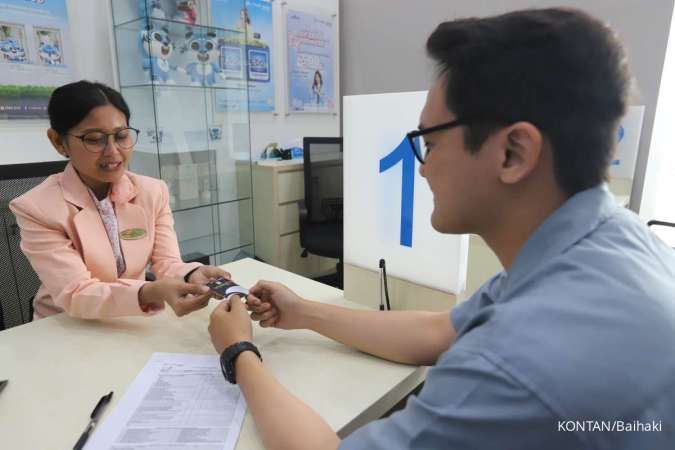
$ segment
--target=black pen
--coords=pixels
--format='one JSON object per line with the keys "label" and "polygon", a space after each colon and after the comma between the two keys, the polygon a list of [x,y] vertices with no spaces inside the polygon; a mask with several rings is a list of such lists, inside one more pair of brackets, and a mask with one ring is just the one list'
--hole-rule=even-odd
{"label": "black pen", "polygon": [[8,380],[4,380],[0,381],[0,392],[2,392],[2,391],[6,386],[8,384]]}
{"label": "black pen", "polygon": [[84,431],[73,448],[73,450],[81,450],[84,446],[87,441],[91,431],[95,428],[99,418],[105,408],[112,398],[113,393],[112,390],[109,394],[105,395],[99,400],[91,414],[89,423]]}

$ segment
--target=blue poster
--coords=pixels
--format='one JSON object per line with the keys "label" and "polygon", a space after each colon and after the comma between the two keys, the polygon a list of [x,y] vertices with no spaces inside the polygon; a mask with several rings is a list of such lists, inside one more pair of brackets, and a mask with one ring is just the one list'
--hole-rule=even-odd
{"label": "blue poster", "polygon": [[68,19],[65,0],[0,0],[0,88],[0,119],[22,119],[43,118],[47,117],[47,104],[53,89],[63,84],[73,81]]}
{"label": "blue poster", "polygon": [[334,112],[335,107],[334,80],[335,49],[334,41],[335,31],[332,19],[302,12],[289,10],[287,16],[288,76],[289,87],[288,104],[288,112]]}
{"label": "blue poster", "polygon": [[[248,82],[248,107],[250,112],[270,112],[275,110],[275,101],[274,82],[272,74],[272,58],[273,36],[272,5],[271,0],[211,0],[212,26],[234,30],[240,33],[237,42],[221,47],[221,65],[230,79],[241,78],[243,88]],[[246,101],[245,96],[238,96],[225,92],[216,92],[216,107],[218,112],[244,110],[246,105],[240,103]]]}

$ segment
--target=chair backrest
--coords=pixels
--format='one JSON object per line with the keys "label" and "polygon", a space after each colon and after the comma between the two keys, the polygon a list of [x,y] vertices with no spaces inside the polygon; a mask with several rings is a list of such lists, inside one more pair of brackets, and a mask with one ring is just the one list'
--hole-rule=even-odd
{"label": "chair backrest", "polygon": [[675,223],[665,221],[657,220],[650,220],[647,224],[654,232],[657,236],[667,244],[675,249]]}
{"label": "chair backrest", "polygon": [[343,207],[343,159],[342,138],[336,137],[304,137],[303,142],[304,174],[305,182],[305,203],[308,213],[308,221],[313,222],[341,222]]}
{"label": "chair backrest", "polygon": [[0,166],[0,330],[32,321],[32,301],[41,283],[24,254],[20,248],[20,232],[14,215],[9,209],[9,202],[41,183],[45,178],[52,174],[62,172],[68,161],[49,162],[6,165]]}

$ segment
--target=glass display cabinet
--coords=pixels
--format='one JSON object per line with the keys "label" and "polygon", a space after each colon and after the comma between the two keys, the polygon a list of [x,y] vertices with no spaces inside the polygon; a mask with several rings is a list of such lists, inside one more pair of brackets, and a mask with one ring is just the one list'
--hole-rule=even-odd
{"label": "glass display cabinet", "polygon": [[120,88],[131,110],[131,126],[141,130],[130,167],[133,172],[160,178],[167,183],[181,252],[184,260],[209,260],[211,264],[221,264],[241,257],[254,255],[251,161],[249,134],[248,94],[245,76],[245,31],[224,29],[209,23],[208,1],[111,0],[117,62]]}

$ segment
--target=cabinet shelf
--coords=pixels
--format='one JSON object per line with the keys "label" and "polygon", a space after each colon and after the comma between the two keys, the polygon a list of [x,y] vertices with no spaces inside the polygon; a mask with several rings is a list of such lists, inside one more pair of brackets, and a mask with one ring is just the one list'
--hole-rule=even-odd
{"label": "cabinet shelf", "polygon": [[[184,84],[176,84],[154,83],[143,83],[141,84],[131,84],[127,85],[123,84],[120,86],[122,89],[145,88],[155,88],[171,90],[172,89],[197,89],[201,90],[206,89],[212,89],[229,90],[246,92],[246,87],[228,86],[218,85],[208,86]],[[233,78],[232,81],[236,81]]]}
{"label": "cabinet shelf", "polygon": [[115,26],[115,38],[119,48],[125,48],[125,56],[117,58],[120,72],[120,85],[124,87],[143,85],[180,86],[217,88],[221,87],[246,89],[246,61],[244,57],[247,45],[245,34],[240,31],[211,26],[193,25],[168,19],[148,18],[143,17],[124,22],[120,25]]}
{"label": "cabinet shelf", "polygon": [[188,211],[201,208],[212,207],[222,205],[239,202],[246,200],[250,200],[252,197],[241,197],[243,198],[238,198],[230,200],[215,202],[207,203],[194,206],[182,207],[178,204],[176,208],[172,208],[172,211],[175,213]]}
{"label": "cabinet shelf", "polygon": [[174,226],[182,255],[199,254],[210,257],[211,264],[226,262],[225,255],[246,248],[251,256],[254,249],[250,136],[245,58],[240,73],[227,58],[234,52],[244,52],[246,47],[245,32],[209,25],[207,1],[197,3],[197,24],[189,24],[173,19],[176,10],[175,1],[158,0],[169,18],[147,17],[140,12],[149,10],[150,3],[137,0],[112,0],[115,45],[121,91],[131,111],[131,125],[141,131],[129,170],[137,173],[161,179],[166,182],[174,218]]}
{"label": "cabinet shelf", "polygon": [[206,257],[213,261],[212,263],[216,265],[221,265],[246,257],[254,258],[255,257],[252,245],[246,245],[234,248],[219,252],[208,254],[204,254],[199,252],[193,253],[186,253],[181,256],[186,260],[190,260],[192,261],[198,258]]}
{"label": "cabinet shelf", "polygon": [[236,246],[218,247],[214,247],[213,242],[217,243],[221,236],[217,234],[205,236],[197,238],[179,241],[179,246],[181,251],[181,255],[197,254],[211,257],[220,254],[248,247],[252,247],[253,242],[244,242]]}
{"label": "cabinet shelf", "polygon": [[210,30],[236,34],[242,36],[245,34],[243,31],[239,30],[225,28],[212,25],[200,24],[191,24],[184,22],[170,19],[144,16],[141,16],[126,20],[125,21],[115,25],[116,28],[135,27],[139,23],[144,24],[151,23],[164,24],[168,27],[189,27],[195,30]]}

